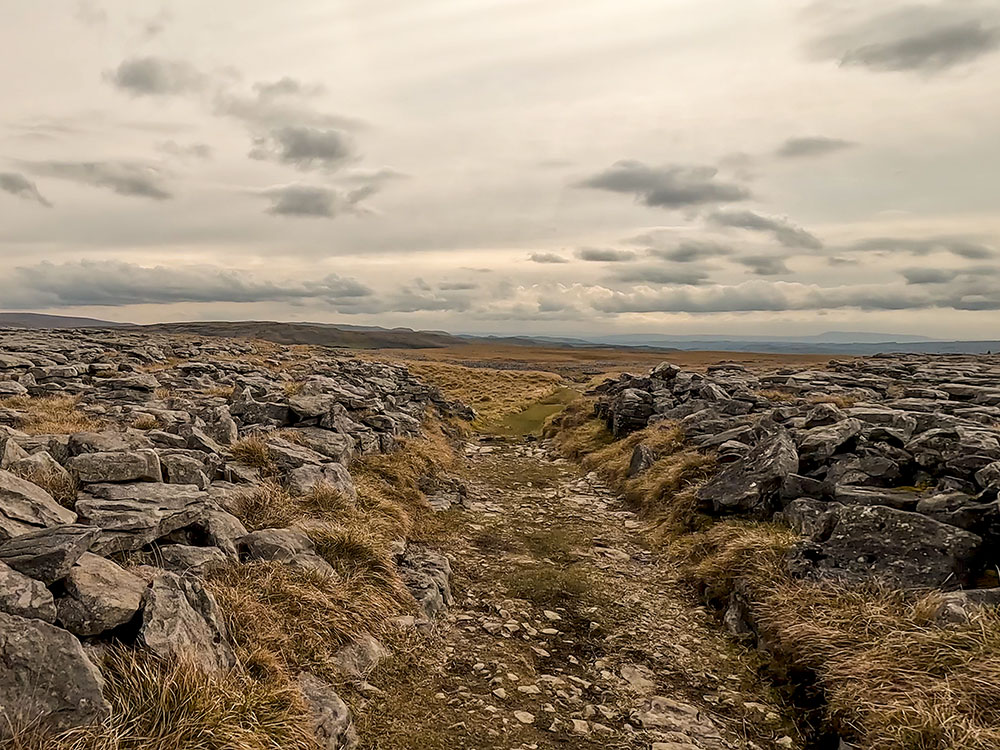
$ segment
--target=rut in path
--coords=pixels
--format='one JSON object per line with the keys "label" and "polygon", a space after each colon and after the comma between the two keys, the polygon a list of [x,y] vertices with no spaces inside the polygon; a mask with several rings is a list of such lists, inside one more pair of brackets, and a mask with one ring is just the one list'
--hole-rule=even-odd
{"label": "rut in path", "polygon": [[524,748],[582,748],[664,750],[716,750],[722,748],[793,748],[801,746],[786,711],[754,670],[752,655],[733,643],[710,613],[699,607],[670,564],[643,544],[643,524],[593,475],[582,477],[576,465],[553,458],[536,443],[492,445],[474,444],[467,449],[469,509],[452,509],[440,515],[444,528],[431,542],[452,560],[454,604],[430,635],[418,636],[371,680],[382,693],[355,700],[363,747],[381,750],[490,750]]}

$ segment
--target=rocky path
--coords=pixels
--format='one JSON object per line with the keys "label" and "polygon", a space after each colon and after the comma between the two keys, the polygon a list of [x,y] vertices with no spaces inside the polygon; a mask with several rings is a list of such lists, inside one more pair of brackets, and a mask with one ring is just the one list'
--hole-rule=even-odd
{"label": "rocky path", "polygon": [[800,745],[782,707],[754,673],[752,656],[732,643],[709,613],[697,606],[666,563],[643,543],[642,525],[595,476],[581,477],[576,466],[550,456],[538,444],[480,444],[467,449],[468,508],[442,512],[443,530],[431,541],[452,560],[454,604],[433,633],[403,649],[372,681],[384,694],[366,698],[358,715],[363,746],[383,750],[409,748],[480,750],[535,748],[610,748],[654,750],[716,750],[724,748],[794,748]]}

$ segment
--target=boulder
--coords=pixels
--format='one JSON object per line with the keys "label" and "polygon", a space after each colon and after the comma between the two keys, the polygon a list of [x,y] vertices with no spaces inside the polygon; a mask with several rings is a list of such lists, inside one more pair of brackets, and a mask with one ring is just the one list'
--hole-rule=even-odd
{"label": "boulder", "polygon": [[85,453],[69,459],[66,466],[82,483],[130,482],[137,481],[163,482],[159,457],[153,449],[142,449],[133,451]]}
{"label": "boulder", "polygon": [[294,495],[305,495],[319,485],[326,485],[332,487],[347,500],[352,503],[357,500],[357,491],[350,473],[344,465],[332,462],[319,465],[308,464],[292,470],[288,474],[287,482],[290,492]]}
{"label": "boulder", "polygon": [[78,519],[75,513],[61,506],[43,489],[6,471],[0,470],[0,542],[37,529],[73,523]]}
{"label": "boulder", "polygon": [[227,564],[228,558],[218,547],[200,547],[177,544],[160,546],[157,551],[158,558],[157,563],[164,569],[183,575],[187,574],[204,577],[213,571],[223,567]]}
{"label": "boulder", "polygon": [[53,596],[42,582],[28,577],[0,562],[0,612],[27,618],[38,619],[50,623],[55,621],[56,611]]}
{"label": "boulder", "polygon": [[354,440],[348,435],[317,427],[300,427],[293,430],[309,448],[339,463],[346,465],[353,458],[355,453]]}
{"label": "boulder", "polygon": [[802,434],[798,441],[798,452],[801,462],[815,464],[822,463],[847,446],[861,433],[862,423],[856,419],[845,419],[828,425],[815,427]]}
{"label": "boulder", "polygon": [[778,427],[767,433],[746,457],[728,465],[711,480],[699,489],[697,495],[699,502],[717,514],[736,513],[760,519],[770,518],[776,508],[778,494],[787,475],[799,472],[798,452],[787,430]]}
{"label": "boulder", "polygon": [[877,579],[895,587],[916,589],[963,585],[975,570],[982,541],[979,536],[916,513],[880,506],[837,505],[833,509],[827,533],[814,537],[814,541],[799,546],[789,557],[789,571],[799,577],[836,580],[854,583]]}
{"label": "boulder", "polygon": [[359,742],[349,708],[329,684],[309,673],[303,673],[299,676],[298,685],[310,713],[314,735],[321,750],[353,750],[358,747]]}
{"label": "boulder", "polygon": [[80,636],[92,636],[111,630],[132,620],[139,610],[146,585],[143,580],[125,570],[115,563],[99,556],[88,553],[81,556],[64,580],[65,595],[56,601],[59,622],[68,630]]}
{"label": "boulder", "polygon": [[165,455],[160,458],[164,474],[164,481],[170,484],[177,484],[192,485],[205,490],[209,484],[209,480],[205,473],[203,463],[191,457],[182,455]]}
{"label": "boulder", "polygon": [[81,519],[99,529],[99,535],[91,550],[98,554],[107,555],[124,551],[137,550],[156,540],[185,527],[206,523],[207,515],[218,507],[197,486],[144,483],[127,485],[92,485],[88,488],[89,494],[78,500],[76,507]]}
{"label": "boulder", "polygon": [[402,580],[427,618],[431,619],[452,605],[453,601],[450,585],[451,567],[448,559],[441,554],[427,548],[411,545],[401,556],[398,565]]}
{"label": "boulder", "polygon": [[103,681],[97,668],[89,661],[78,639],[66,631],[37,619],[31,619],[0,612],[0,698],[0,740],[10,733],[11,727],[39,725],[44,729],[58,732],[97,723],[108,713],[109,707],[102,694]]}
{"label": "boulder", "polygon": [[239,546],[242,558],[246,560],[260,560],[280,562],[301,569],[327,575],[335,574],[332,566],[316,553],[314,545],[307,535],[296,529],[263,529],[246,535],[241,541]]}
{"label": "boulder", "polygon": [[214,597],[197,578],[165,572],[152,580],[144,595],[142,605],[143,613],[139,636],[140,643],[161,658],[188,658],[208,673],[232,668],[236,661],[230,645],[224,622]]}
{"label": "boulder", "polygon": [[72,567],[89,548],[97,535],[97,529],[77,524],[70,524],[43,529],[18,536],[3,543],[0,547],[0,561],[29,577],[49,585],[66,577]]}

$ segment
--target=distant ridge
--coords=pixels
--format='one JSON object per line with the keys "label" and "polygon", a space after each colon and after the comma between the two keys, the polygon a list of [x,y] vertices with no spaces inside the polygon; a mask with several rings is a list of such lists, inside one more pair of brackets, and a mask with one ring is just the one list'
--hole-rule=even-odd
{"label": "distant ridge", "polygon": [[130,327],[131,323],[121,323],[88,318],[51,315],[32,313],[0,313],[0,327],[35,329],[82,328],[115,328]]}

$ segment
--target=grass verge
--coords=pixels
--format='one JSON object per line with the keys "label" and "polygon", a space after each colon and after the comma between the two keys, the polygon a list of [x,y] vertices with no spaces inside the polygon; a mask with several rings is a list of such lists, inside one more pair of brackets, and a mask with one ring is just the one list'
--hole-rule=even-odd
{"label": "grass verge", "polygon": [[[935,596],[906,593],[875,586],[849,588],[832,584],[793,580],[784,570],[784,557],[798,537],[785,526],[729,520],[718,521],[698,516],[693,501],[693,488],[712,473],[712,458],[687,448],[678,428],[652,427],[615,442],[601,423],[591,418],[587,402],[572,405],[546,426],[546,433],[563,453],[597,472],[670,533],[659,537],[682,576],[709,602],[725,608],[737,594],[754,626],[760,648],[779,680],[806,680],[813,696],[822,696],[825,725],[861,748],[872,750],[986,750],[1000,745],[1000,613],[980,610],[967,625],[936,625],[928,613],[935,611]],[[638,445],[646,446],[657,459],[638,477],[627,477],[632,454]]]}

